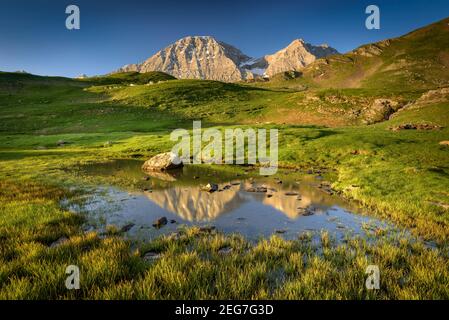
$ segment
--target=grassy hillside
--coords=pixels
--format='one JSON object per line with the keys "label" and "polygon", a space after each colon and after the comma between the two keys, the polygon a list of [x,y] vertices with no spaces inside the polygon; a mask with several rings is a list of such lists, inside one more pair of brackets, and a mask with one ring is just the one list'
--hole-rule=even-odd
{"label": "grassy hillside", "polygon": [[310,65],[303,71],[303,75],[297,82],[311,87],[356,88],[371,88],[396,92],[411,90],[426,90],[449,85],[449,17],[441,21],[417,30],[401,37],[363,46],[347,54],[321,59]]}

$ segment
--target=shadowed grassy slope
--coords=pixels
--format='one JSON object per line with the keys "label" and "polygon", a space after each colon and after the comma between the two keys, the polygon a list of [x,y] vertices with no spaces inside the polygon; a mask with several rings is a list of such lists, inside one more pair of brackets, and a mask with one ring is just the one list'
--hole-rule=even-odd
{"label": "shadowed grassy slope", "polygon": [[92,85],[102,85],[125,84],[143,84],[154,83],[172,80],[174,80],[177,78],[162,72],[155,71],[144,73],[132,72],[116,73],[103,76],[90,77],[85,79],[81,79],[79,80],[88,83]]}

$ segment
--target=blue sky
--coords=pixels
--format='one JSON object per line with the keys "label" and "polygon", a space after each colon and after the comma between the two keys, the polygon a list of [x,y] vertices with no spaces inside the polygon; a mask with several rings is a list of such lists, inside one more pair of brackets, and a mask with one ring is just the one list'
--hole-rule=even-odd
{"label": "blue sky", "polygon": [[[116,69],[124,64],[141,62],[165,46],[187,35],[210,35],[237,47],[250,56],[257,57],[274,52],[288,45],[293,39],[300,38],[314,44],[327,43],[342,52],[346,52],[360,45],[404,34],[412,30],[449,16],[449,0],[337,0],[308,1],[296,0],[243,0],[237,1],[203,0],[179,1],[170,0],[148,1],[126,0],[121,1],[107,0],[0,0],[0,71],[25,70],[34,74],[70,76],[104,74]],[[381,8],[381,30],[370,30],[365,29],[365,8],[372,3]],[[81,30],[67,30],[65,26],[65,8],[71,4],[79,5],[81,13]]]}

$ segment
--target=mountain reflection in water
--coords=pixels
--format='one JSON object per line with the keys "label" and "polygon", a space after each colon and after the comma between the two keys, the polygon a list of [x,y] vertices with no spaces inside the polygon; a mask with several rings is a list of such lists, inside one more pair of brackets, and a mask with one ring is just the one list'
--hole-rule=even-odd
{"label": "mountain reflection in water", "polygon": [[[141,170],[141,161],[115,161],[105,164],[79,167],[75,174],[87,176],[107,176],[112,175],[121,181],[130,181],[130,187],[106,186],[99,186],[92,200],[80,208],[70,208],[86,213],[91,228],[102,230],[108,225],[115,225],[120,228],[127,225],[133,225],[125,235],[130,238],[149,239],[174,232],[182,225],[193,226],[213,225],[222,233],[238,233],[253,239],[270,236],[276,233],[287,239],[293,239],[303,232],[318,232],[325,230],[335,234],[337,239],[342,239],[349,234],[363,234],[363,223],[379,226],[384,223],[365,216],[358,215],[359,209],[336,195],[331,195],[317,187],[321,182],[312,175],[295,175],[290,172],[281,174],[277,177],[263,177],[252,175],[250,171],[238,174],[232,171],[219,171],[212,167],[204,166],[188,166],[178,171],[168,173],[148,174],[149,178],[144,178],[145,174]],[[218,191],[211,193],[201,190],[201,184],[216,183],[219,187]],[[154,221],[165,216],[171,223],[157,229],[152,226]],[[265,187],[267,192],[248,192],[252,188]]]}
{"label": "mountain reflection in water", "polygon": [[[156,190],[151,193],[146,194],[147,198],[165,210],[177,215],[184,220],[192,222],[199,221],[212,221],[216,219],[220,216],[233,211],[240,207],[245,203],[255,201],[260,202],[265,205],[270,206],[286,215],[289,219],[295,219],[302,215],[301,209],[313,207],[315,214],[323,213],[335,204],[335,200],[330,199],[331,197],[311,187],[307,187],[303,186],[296,189],[286,188],[278,190],[279,186],[269,185],[265,183],[261,185],[268,188],[268,193],[246,192],[253,184],[246,182],[239,185],[224,184],[230,188],[213,193],[205,192],[199,187],[173,187],[163,190]],[[284,194],[289,191],[297,191],[300,196],[289,196]]]}

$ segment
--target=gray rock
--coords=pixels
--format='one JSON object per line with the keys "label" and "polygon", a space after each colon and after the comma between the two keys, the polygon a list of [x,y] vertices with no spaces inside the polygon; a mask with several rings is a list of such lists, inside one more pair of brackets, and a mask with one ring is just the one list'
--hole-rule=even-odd
{"label": "gray rock", "polygon": [[213,192],[217,191],[218,190],[218,186],[217,184],[209,183],[206,185],[201,187],[201,190],[212,193]]}
{"label": "gray rock", "polygon": [[143,164],[142,169],[145,171],[162,171],[179,168],[183,166],[183,164],[181,160],[178,156],[170,152],[159,154],[148,160]]}
{"label": "gray rock", "polygon": [[265,193],[269,190],[265,187],[264,187],[258,186],[260,187],[251,187],[247,189],[246,188],[246,192],[257,193]]}
{"label": "gray rock", "polygon": [[120,232],[124,233],[129,231],[132,227],[134,227],[135,224],[131,223],[129,224],[128,224],[124,226],[120,229]]}
{"label": "gray rock", "polygon": [[68,238],[64,236],[60,238],[51,244],[50,247],[51,248],[57,247],[63,244],[68,241]]}
{"label": "gray rock", "polygon": [[63,140],[59,140],[57,143],[57,146],[63,146],[69,144],[69,142]]}
{"label": "gray rock", "polygon": [[220,248],[218,251],[218,253],[222,255],[226,255],[232,253],[233,249],[234,248],[228,247],[222,247],[224,248]]}
{"label": "gray rock", "polygon": [[154,225],[152,226],[158,229],[162,227],[168,223],[168,221],[166,217],[162,217],[154,221],[152,225]]}
{"label": "gray rock", "polygon": [[144,261],[148,262],[152,262],[161,258],[161,254],[154,252],[148,252],[144,254],[143,259]]}

